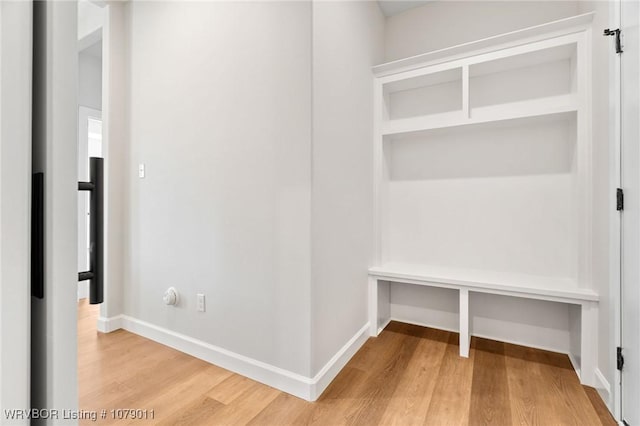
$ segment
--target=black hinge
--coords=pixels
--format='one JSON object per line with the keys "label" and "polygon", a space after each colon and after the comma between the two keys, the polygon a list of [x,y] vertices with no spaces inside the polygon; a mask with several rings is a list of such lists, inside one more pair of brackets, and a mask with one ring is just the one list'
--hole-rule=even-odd
{"label": "black hinge", "polygon": [[616,40],[616,53],[618,54],[623,53],[623,51],[621,45],[621,30],[619,29],[611,30],[607,28],[606,30],[605,28],[603,35],[606,36],[614,36]]}
{"label": "black hinge", "polygon": [[616,210],[621,212],[624,208],[624,194],[622,189],[621,188],[617,188],[616,193]]}
{"label": "black hinge", "polygon": [[624,358],[622,354],[622,349],[621,347],[617,347],[616,350],[617,370],[622,370],[624,365]]}

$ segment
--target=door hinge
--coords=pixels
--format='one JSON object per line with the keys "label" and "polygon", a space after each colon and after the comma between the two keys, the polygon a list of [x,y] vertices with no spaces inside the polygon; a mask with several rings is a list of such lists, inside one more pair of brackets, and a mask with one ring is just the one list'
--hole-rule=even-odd
{"label": "door hinge", "polygon": [[622,371],[624,364],[624,358],[622,354],[622,349],[621,347],[617,347],[616,350],[617,370],[618,370]]}
{"label": "door hinge", "polygon": [[617,187],[616,192],[616,210],[621,212],[624,208],[624,194],[622,189]]}
{"label": "door hinge", "polygon": [[621,45],[621,30],[619,29],[612,30],[607,28],[606,30],[605,28],[603,35],[606,36],[613,36],[615,37],[616,47],[616,53],[618,54],[623,53],[623,51]]}

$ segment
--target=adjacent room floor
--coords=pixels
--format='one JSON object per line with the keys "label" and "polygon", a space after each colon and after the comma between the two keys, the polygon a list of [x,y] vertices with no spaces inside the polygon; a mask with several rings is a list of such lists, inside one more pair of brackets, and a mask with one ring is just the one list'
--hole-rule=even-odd
{"label": "adjacent room floor", "polygon": [[[532,424],[545,425],[616,425],[594,389],[581,386],[565,355],[477,338],[472,339],[470,358],[466,359],[458,357],[457,334],[449,332],[393,322],[376,339],[370,339],[348,364],[317,402],[310,403],[123,330],[104,335],[94,330],[99,307],[90,305],[85,300],[79,303],[78,341],[80,408],[84,410],[107,410],[107,418],[97,423],[208,425],[259,424],[263,425],[420,424],[443,425],[481,424],[490,425]],[[153,411],[154,420],[112,419],[110,409],[131,408]],[[84,424],[96,424],[88,419]]]}

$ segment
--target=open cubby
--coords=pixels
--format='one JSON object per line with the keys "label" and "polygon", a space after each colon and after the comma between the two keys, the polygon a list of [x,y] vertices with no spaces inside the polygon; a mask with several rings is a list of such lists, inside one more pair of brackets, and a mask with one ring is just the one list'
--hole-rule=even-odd
{"label": "open cubby", "polygon": [[386,108],[390,119],[397,119],[462,111],[462,68],[455,68],[448,70],[419,76],[398,81],[385,85]]}
{"label": "open cubby", "polygon": [[559,101],[558,97],[566,96],[565,103],[575,93],[576,87],[575,61],[576,55],[576,44],[569,44],[479,63],[470,65],[469,74],[470,79],[469,90],[471,117],[478,113],[482,114],[482,108],[497,106],[504,108],[513,108],[513,103],[547,99],[550,104]]}

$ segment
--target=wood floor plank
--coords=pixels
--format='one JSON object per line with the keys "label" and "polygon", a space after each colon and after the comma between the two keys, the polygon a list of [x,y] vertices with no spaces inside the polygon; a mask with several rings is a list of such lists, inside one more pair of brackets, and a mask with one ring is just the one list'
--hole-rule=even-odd
{"label": "wood floor plank", "polygon": [[381,404],[380,401],[388,402],[397,388],[406,370],[419,342],[419,338],[415,334],[415,327],[407,324],[393,323],[388,326],[389,331],[403,336],[400,347],[394,352],[393,356],[389,359],[376,370],[371,371],[371,378],[363,391],[362,397],[349,417],[348,424],[378,424],[384,414],[387,404]]}
{"label": "wood floor plank", "polygon": [[508,381],[504,353],[504,344],[496,341],[473,338],[475,351],[469,420],[469,425],[507,425],[511,423],[511,410],[509,399]]}
{"label": "wood floor plank", "polygon": [[354,424],[353,418],[357,416],[366,402],[363,396],[371,387],[372,379],[385,369],[401,348],[406,338],[406,324],[392,323],[387,328],[385,334],[375,339],[369,339],[365,345],[370,351],[359,351],[353,358],[354,363],[350,362],[329,386],[316,403],[296,420],[295,424],[316,425],[325,425],[330,424],[335,425]]}
{"label": "wood floor plank", "polygon": [[617,425],[617,423],[607,408],[606,405],[600,396],[595,388],[584,386],[585,393],[586,393],[598,416],[600,421],[603,426],[613,426]]}
{"label": "wood floor plank", "polygon": [[[145,396],[135,403],[142,407],[146,407],[154,410],[154,420],[161,421],[167,419],[191,405],[195,403],[205,394],[215,386],[234,374],[217,366],[209,365],[192,375],[177,379],[175,384],[168,389],[163,389],[159,388]],[[134,425],[140,422],[133,420],[124,424]]]}
{"label": "wood floor plank", "polygon": [[256,383],[252,380],[239,375],[234,374],[229,377],[217,385],[207,392],[206,396],[227,405],[231,403],[243,394]]}
{"label": "wood floor plank", "polygon": [[541,410],[545,405],[545,390],[540,387],[543,381],[539,367],[531,362],[530,348],[513,345],[505,345],[505,359],[509,388],[509,396],[512,417],[511,424],[516,425],[546,425],[554,418],[552,406],[547,405],[545,410]]}
{"label": "wood floor plank", "polygon": [[444,331],[424,328],[418,337],[418,343],[410,360],[388,404],[380,422],[386,425],[422,425],[425,421],[437,380],[437,373],[441,364],[448,345],[448,333]]}
{"label": "wood floor plank", "polygon": [[208,418],[205,424],[243,425],[247,424],[276,399],[281,392],[275,389],[253,381],[251,386],[245,390],[242,394],[231,403],[222,407],[212,416]]}
{"label": "wood floor plank", "polygon": [[470,349],[469,358],[459,357],[458,334],[450,333],[447,348],[437,374],[437,379],[424,424],[437,426],[452,425],[463,425],[469,423],[469,415],[475,353],[473,345]]}
{"label": "wood floor plank", "polygon": [[[555,353],[543,351],[535,351],[534,357],[541,370],[545,376],[544,385],[548,396],[552,398],[557,418],[561,419],[566,424],[584,425],[593,424],[598,424],[599,420],[597,414],[579,381],[567,358]],[[562,365],[558,364],[562,360]]]}
{"label": "wood floor plank", "polygon": [[208,422],[225,406],[223,404],[205,396],[200,396],[196,401],[190,404],[179,411],[177,411],[171,416],[154,424],[166,426],[173,425],[182,425],[186,426],[193,425],[202,425],[213,424]]}
{"label": "wood floor plank", "polygon": [[317,401],[309,406],[308,409],[301,413],[292,424],[314,425],[341,424],[347,424],[349,418],[358,407],[352,402],[357,400],[360,394],[359,389],[366,385],[370,376],[365,372],[357,368],[346,366]]}
{"label": "wood floor plank", "polygon": [[274,400],[255,416],[247,425],[256,426],[291,425],[296,424],[296,420],[302,417],[304,413],[308,411],[312,403],[308,402],[296,397],[281,392]]}

